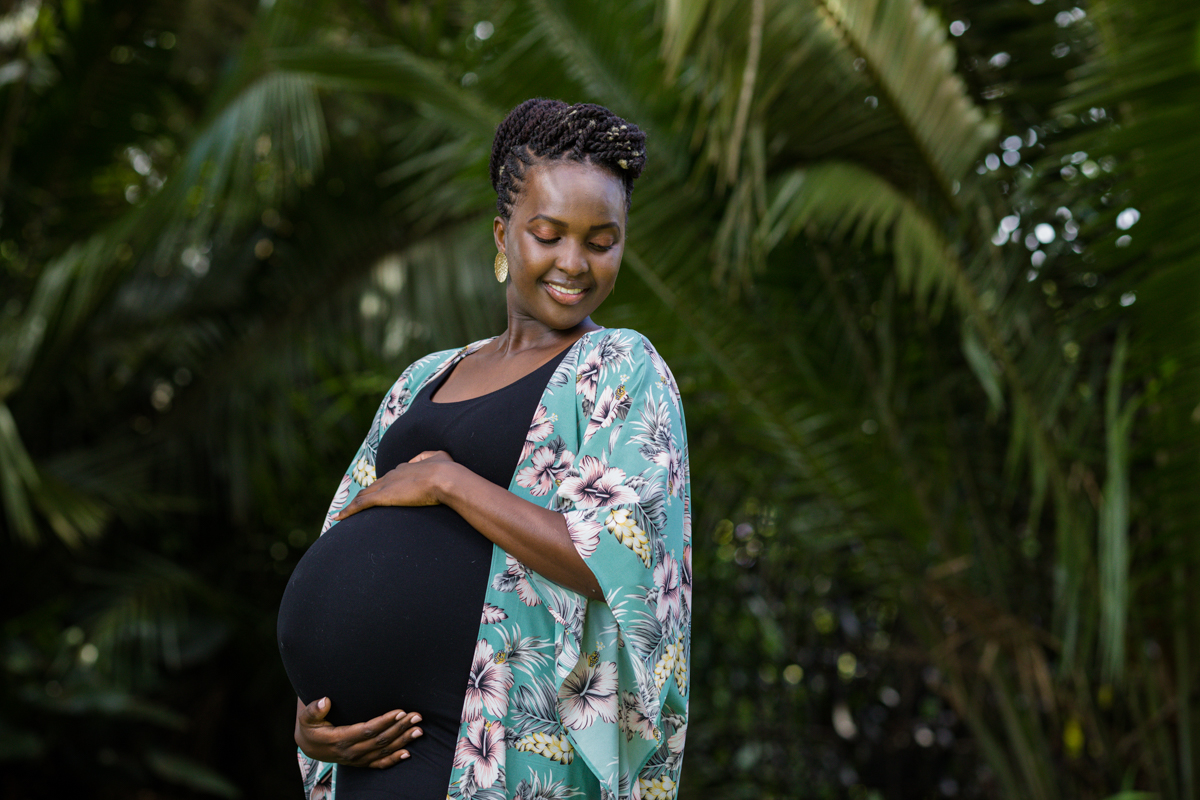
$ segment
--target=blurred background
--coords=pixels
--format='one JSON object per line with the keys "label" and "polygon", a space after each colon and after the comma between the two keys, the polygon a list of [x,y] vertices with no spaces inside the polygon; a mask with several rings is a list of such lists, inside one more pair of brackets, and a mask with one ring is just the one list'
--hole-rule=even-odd
{"label": "blurred background", "polygon": [[275,614],[287,575],[317,534],[329,499],[387,387],[412,358],[501,331],[504,293],[492,278],[494,200],[485,171],[494,127],[510,107],[531,95],[603,103],[647,130],[651,156],[634,195],[623,275],[597,321],[646,332],[679,377],[688,415],[695,516],[696,629],[684,798],[1197,798],[1200,542],[1200,4],[1184,0],[533,0],[0,0],[0,583],[0,795],[6,798],[299,798],[292,734],[295,701],[275,651]]}

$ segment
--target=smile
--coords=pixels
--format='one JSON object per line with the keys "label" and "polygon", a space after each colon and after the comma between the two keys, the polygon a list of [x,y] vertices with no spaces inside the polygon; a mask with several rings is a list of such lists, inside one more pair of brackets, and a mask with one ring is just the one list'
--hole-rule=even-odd
{"label": "smile", "polygon": [[548,293],[559,303],[570,305],[577,303],[582,299],[587,290],[583,288],[571,288],[546,282],[542,282]]}

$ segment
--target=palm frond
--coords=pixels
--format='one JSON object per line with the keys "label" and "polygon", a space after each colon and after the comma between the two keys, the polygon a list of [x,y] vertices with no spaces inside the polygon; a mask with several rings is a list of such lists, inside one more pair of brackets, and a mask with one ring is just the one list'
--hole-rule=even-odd
{"label": "palm frond", "polygon": [[998,128],[972,101],[958,72],[954,52],[946,40],[945,30],[936,13],[917,0],[815,0],[831,26],[839,32],[852,54],[861,58],[892,109],[900,117],[948,200],[956,193],[954,184],[963,178],[984,145],[995,138]]}
{"label": "palm frond", "polygon": [[275,68],[310,80],[324,87],[346,91],[387,94],[401,97],[415,104],[421,104],[426,111],[456,129],[489,139],[502,115],[475,94],[452,82],[439,66],[398,45],[369,48],[350,48],[311,45],[307,46],[269,49],[265,54],[266,63]]}

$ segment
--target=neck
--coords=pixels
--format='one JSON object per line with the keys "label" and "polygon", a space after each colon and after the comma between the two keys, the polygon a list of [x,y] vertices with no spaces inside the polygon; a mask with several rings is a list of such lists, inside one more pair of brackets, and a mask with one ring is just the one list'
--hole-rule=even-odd
{"label": "neck", "polygon": [[573,328],[564,330],[552,329],[539,321],[510,314],[507,327],[494,343],[501,354],[514,355],[529,350],[548,349],[562,349],[572,344],[585,334],[601,328],[588,317]]}

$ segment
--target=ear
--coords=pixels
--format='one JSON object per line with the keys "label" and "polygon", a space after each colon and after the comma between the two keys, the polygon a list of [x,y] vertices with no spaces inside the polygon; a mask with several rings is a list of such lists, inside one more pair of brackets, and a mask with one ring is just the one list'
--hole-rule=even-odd
{"label": "ear", "polygon": [[495,244],[499,252],[506,254],[506,245],[505,238],[507,227],[506,221],[501,216],[495,216],[493,223],[493,231]]}

